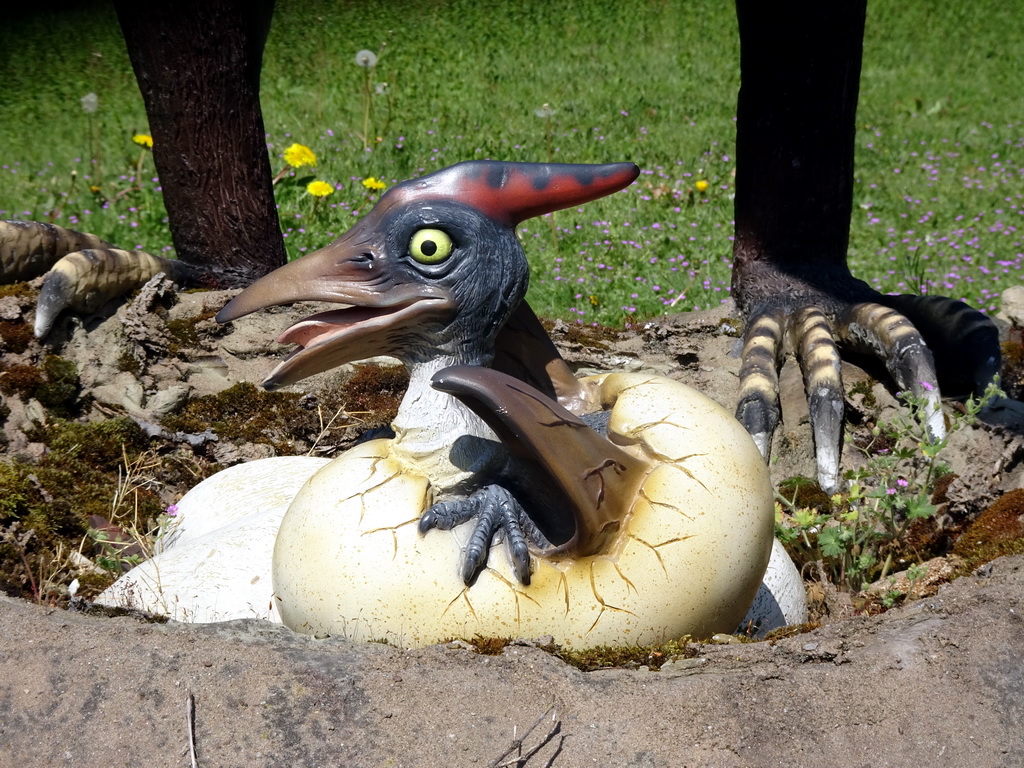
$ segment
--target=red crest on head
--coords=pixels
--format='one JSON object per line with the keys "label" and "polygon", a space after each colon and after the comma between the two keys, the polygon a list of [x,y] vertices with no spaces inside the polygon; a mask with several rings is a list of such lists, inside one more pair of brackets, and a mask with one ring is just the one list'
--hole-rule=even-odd
{"label": "red crest on head", "polygon": [[397,203],[423,199],[445,199],[464,203],[509,226],[513,226],[529,218],[572,206],[582,204],[623,189],[639,176],[639,169],[634,163],[587,164],[525,163],[496,161],[471,161],[454,165],[421,178],[404,181],[385,194]]}

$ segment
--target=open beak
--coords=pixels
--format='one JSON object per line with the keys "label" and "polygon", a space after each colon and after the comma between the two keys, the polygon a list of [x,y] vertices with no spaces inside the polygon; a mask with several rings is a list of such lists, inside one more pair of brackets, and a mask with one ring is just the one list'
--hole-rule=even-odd
{"label": "open beak", "polygon": [[277,269],[249,286],[228,303],[215,317],[218,322],[225,323],[261,309],[301,301],[322,301],[345,306],[316,314],[295,324],[278,337],[278,343],[295,343],[300,346],[277,366],[262,384],[266,389],[274,390],[345,363],[380,355],[400,355],[410,343],[409,328],[426,324],[447,324],[455,312],[454,300],[445,288],[400,278],[384,254],[383,243],[364,236],[370,227],[363,226],[365,219],[340,238],[326,247]]}

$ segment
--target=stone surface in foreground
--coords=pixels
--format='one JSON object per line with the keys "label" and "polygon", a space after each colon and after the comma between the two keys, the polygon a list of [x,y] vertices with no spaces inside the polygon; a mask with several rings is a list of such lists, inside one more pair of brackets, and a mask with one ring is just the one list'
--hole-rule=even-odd
{"label": "stone surface in foreground", "polygon": [[[554,702],[562,728],[528,765],[717,766],[989,766],[1024,764],[1024,664],[1024,556],[997,560],[987,577],[965,577],[941,589],[937,595],[880,616],[849,619],[772,644],[702,645],[698,656],[657,672],[614,670],[584,674],[534,647],[513,646],[493,658],[442,645],[408,652],[381,645],[310,639],[262,622],[240,621],[214,625],[146,624],[130,618],[93,617],[0,599],[0,763],[21,766],[188,766],[185,700],[189,691],[195,696],[195,732],[200,766],[464,766],[488,764]],[[533,736],[549,731],[543,723]]]}

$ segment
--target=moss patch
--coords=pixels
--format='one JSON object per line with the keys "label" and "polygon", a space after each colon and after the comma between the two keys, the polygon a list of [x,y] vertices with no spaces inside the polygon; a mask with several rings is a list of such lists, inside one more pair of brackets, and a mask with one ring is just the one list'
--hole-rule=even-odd
{"label": "moss patch", "polygon": [[194,348],[199,346],[201,340],[197,325],[201,322],[216,316],[216,310],[211,310],[195,316],[167,321],[166,327],[171,339],[168,352],[173,355],[178,355],[183,348]]}
{"label": "moss patch", "polygon": [[14,354],[20,354],[28,348],[34,337],[33,328],[28,324],[20,321],[0,320],[0,337],[6,350]]}
{"label": "moss patch", "polygon": [[868,378],[855,383],[850,389],[848,395],[851,400],[858,395],[862,396],[862,403],[865,408],[873,409],[878,406],[877,400],[873,392],[874,386],[877,382],[873,378]]}
{"label": "moss patch", "polygon": [[26,398],[35,398],[45,407],[57,415],[65,417],[74,413],[77,407],[80,388],[78,372],[74,363],[54,355],[48,355],[40,366],[0,363],[0,392],[6,395],[16,395]]}
{"label": "moss patch", "polygon": [[[645,666],[651,669],[659,669],[667,662],[673,659],[696,657],[698,651],[690,645],[691,637],[685,636],[680,639],[654,645],[626,646],[600,646],[583,649],[567,649],[557,644],[541,645],[541,649],[583,671],[615,668],[636,669]],[[473,639],[463,641],[475,652],[482,655],[499,655],[512,643],[512,639],[475,635]]]}
{"label": "moss patch", "polygon": [[36,289],[32,288],[28,282],[17,282],[13,283],[0,285],[0,298],[11,296],[28,297],[35,299],[38,293]]}
{"label": "moss patch", "polygon": [[741,318],[728,317],[720,319],[717,325],[717,331],[722,334],[734,338],[739,338],[743,336],[743,330],[744,324]]}
{"label": "moss patch", "polygon": [[280,454],[295,453],[296,444],[308,445],[316,441],[328,422],[334,419],[332,429],[356,428],[357,432],[390,424],[394,418],[408,383],[408,375],[404,367],[372,365],[356,366],[349,378],[321,391],[316,399],[297,393],[265,391],[249,383],[240,383],[218,394],[192,399],[179,413],[164,419],[163,426],[169,430],[195,434],[211,428],[222,440],[269,444]]}
{"label": "moss patch", "polygon": [[631,646],[603,646],[587,649],[567,649],[555,647],[549,649],[553,654],[567,663],[584,671],[590,671],[607,668],[617,668],[636,669],[645,666],[651,669],[659,669],[667,662],[673,659],[697,657],[697,650],[690,645],[691,640],[687,635],[682,638],[655,645]]}
{"label": "moss patch", "polygon": [[1001,386],[1009,397],[1020,400],[1024,395],[1024,329],[1015,326],[1010,329],[1007,340],[1002,345],[1002,359]]}
{"label": "moss patch", "polygon": [[36,389],[44,382],[43,372],[37,367],[25,364],[5,363],[0,362],[0,392],[6,395],[16,395],[26,397],[33,397]]}
{"label": "moss patch", "polygon": [[819,485],[816,481],[802,476],[794,476],[779,482],[778,493],[795,507],[800,508],[816,509],[819,513],[828,515],[832,513],[833,509],[831,498]]}
{"label": "moss patch", "polygon": [[116,473],[126,455],[131,460],[149,446],[149,438],[134,421],[126,416],[88,423],[55,420],[44,426],[37,426],[29,436],[32,440],[46,443],[51,451],[43,462],[56,460],[80,462],[88,467],[99,471]]}
{"label": "moss patch", "polygon": [[168,417],[163,424],[167,429],[195,434],[211,428],[221,439],[269,444],[280,452],[287,452],[286,446],[290,444],[303,424],[309,420],[309,412],[298,403],[302,395],[294,393],[267,392],[247,382],[234,385],[220,393],[190,400],[179,413]]}
{"label": "moss patch", "polygon": [[383,366],[366,364],[358,366],[344,386],[345,407],[351,414],[360,416],[368,428],[390,425],[396,415],[402,398],[407,388],[409,379],[406,369],[400,366]]}
{"label": "moss patch", "polygon": [[[48,576],[70,567],[68,555],[79,548],[89,532],[91,516],[112,517],[114,497],[123,481],[125,464],[133,462],[148,446],[148,438],[134,422],[125,417],[84,424],[57,419],[35,429],[30,437],[46,443],[50,451],[36,464],[17,461],[0,462],[0,588],[23,597],[48,602],[59,598],[58,583],[66,584],[70,577],[56,581]],[[148,487],[135,487],[130,494],[131,513],[147,531],[164,508],[158,495]],[[82,581],[84,598],[93,595],[113,580],[113,575]],[[88,545],[83,553],[92,555]]]}
{"label": "moss patch", "polygon": [[80,383],[77,368],[73,362],[51,354],[45,358],[42,367],[45,380],[37,389],[35,395],[42,405],[52,411],[61,415],[72,413],[77,402],[80,389]]}
{"label": "moss patch", "polygon": [[975,521],[969,524],[953,546],[953,553],[965,559],[965,570],[969,572],[1001,556],[1015,554],[1024,554],[1024,489],[1015,489],[1005,494],[981,513]]}

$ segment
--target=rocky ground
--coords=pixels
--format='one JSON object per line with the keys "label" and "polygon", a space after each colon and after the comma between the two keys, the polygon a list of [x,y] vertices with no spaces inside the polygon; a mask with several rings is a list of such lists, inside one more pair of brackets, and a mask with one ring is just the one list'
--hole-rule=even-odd
{"label": "rocky ground", "polygon": [[[285,350],[271,342],[304,308],[263,312],[222,329],[211,319],[229,294],[195,293],[173,296],[156,283],[108,317],[61,321],[43,346],[24,333],[34,300],[30,290],[0,293],[4,451],[0,535],[0,680],[0,765],[387,766],[526,765],[709,766],[1024,765],[1021,604],[1024,556],[965,565],[950,552],[953,539],[994,502],[1003,499],[1004,528],[1021,525],[1024,445],[1020,402],[1002,400],[975,425],[955,431],[941,457],[951,471],[929,539],[937,550],[927,578],[896,589],[899,605],[882,613],[878,595],[894,591],[890,581],[873,597],[845,592],[808,569],[816,626],[760,643],[692,643],[675,658],[639,655],[598,671],[582,671],[536,643],[511,644],[492,656],[473,652],[463,642],[413,651],[308,638],[253,621],[204,626],[162,624],[83,611],[88,598],[110,578],[96,564],[116,567],[133,556],[115,545],[120,531],[144,533],[161,512],[201,478],[231,463],[278,453],[336,454],[366,429],[385,424],[402,388],[401,371],[377,365],[321,375],[290,394],[268,396],[244,382],[259,382]],[[555,325],[551,332],[569,362],[580,370],[652,369],[695,386],[731,408],[738,369],[736,315],[727,308],[670,317],[625,334]],[[773,480],[815,475],[800,373],[788,364],[781,379],[785,427],[775,436]],[[857,436],[893,418],[899,408],[878,370],[844,367],[852,432],[844,453],[844,467],[864,466]],[[116,522],[106,539],[85,533],[89,514]]]}

